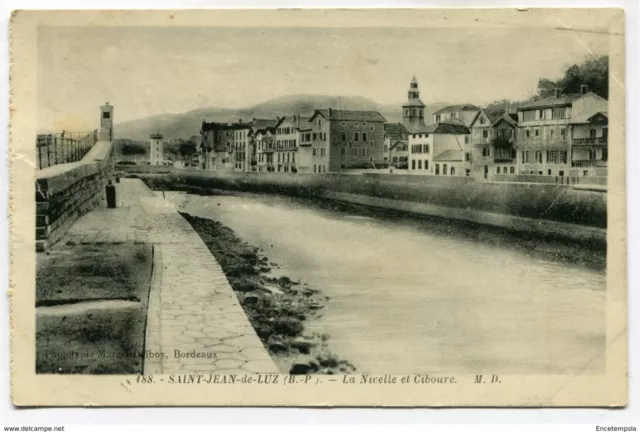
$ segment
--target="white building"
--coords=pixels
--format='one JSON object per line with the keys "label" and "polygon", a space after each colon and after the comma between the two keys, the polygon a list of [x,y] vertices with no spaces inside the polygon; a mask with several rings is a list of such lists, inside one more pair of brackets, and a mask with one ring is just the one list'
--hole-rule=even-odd
{"label": "white building", "polygon": [[154,134],[150,135],[150,165],[163,165],[164,158],[163,151],[163,135],[159,133]]}
{"label": "white building", "polygon": [[456,119],[450,119],[421,128],[417,128],[409,132],[408,174],[423,175],[470,176],[471,168],[468,152],[468,138],[470,131],[462,122]]}

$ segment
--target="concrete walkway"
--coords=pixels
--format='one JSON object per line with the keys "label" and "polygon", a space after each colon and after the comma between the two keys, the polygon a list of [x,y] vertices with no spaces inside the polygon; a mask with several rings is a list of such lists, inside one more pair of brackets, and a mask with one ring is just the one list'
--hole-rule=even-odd
{"label": "concrete walkway", "polygon": [[154,244],[154,272],[149,300],[145,349],[147,355],[144,368],[144,374],[199,373],[205,374],[260,373],[278,373],[277,369],[247,318],[220,266],[195,231],[162,196],[156,196],[140,179],[122,179],[117,186],[117,209],[99,208],[82,217],[70,228],[64,241],[80,243],[112,243],[132,241]]}

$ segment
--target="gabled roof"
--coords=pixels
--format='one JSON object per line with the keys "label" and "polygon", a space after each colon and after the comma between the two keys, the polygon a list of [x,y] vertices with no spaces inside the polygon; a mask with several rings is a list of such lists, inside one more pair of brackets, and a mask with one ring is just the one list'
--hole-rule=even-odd
{"label": "gabled roof", "polygon": [[357,121],[380,122],[386,122],[386,118],[376,111],[361,111],[347,110],[325,109],[316,109],[309,120],[312,121],[318,114],[329,120],[346,121]]}
{"label": "gabled roof", "polygon": [[391,140],[399,140],[397,139],[406,140],[408,137],[408,131],[406,127],[401,123],[385,123],[384,126],[385,133],[389,138]]}
{"label": "gabled roof", "polygon": [[589,109],[585,109],[571,119],[571,124],[583,124],[590,123],[597,115],[604,116],[608,120],[608,111]]}
{"label": "gabled roof", "polygon": [[416,107],[422,108],[427,106],[418,98],[414,99],[408,99],[402,106],[403,108]]}
{"label": "gabled roof", "polygon": [[505,121],[513,126],[517,126],[518,122],[518,119],[517,114],[509,113],[503,113],[502,115],[498,117],[493,121],[491,125],[495,126],[501,121]]}
{"label": "gabled roof", "polygon": [[457,150],[449,149],[450,150],[446,150],[433,158],[434,161],[461,161],[463,160],[462,156],[462,152],[461,150]]}
{"label": "gabled roof", "polygon": [[394,149],[395,148],[399,145],[406,145],[409,143],[405,140],[398,140],[394,142],[390,146],[390,150]]}
{"label": "gabled roof", "polygon": [[444,114],[452,113],[462,111],[479,111],[480,109],[479,107],[472,104],[460,104],[454,105],[447,106],[433,113],[433,115]]}

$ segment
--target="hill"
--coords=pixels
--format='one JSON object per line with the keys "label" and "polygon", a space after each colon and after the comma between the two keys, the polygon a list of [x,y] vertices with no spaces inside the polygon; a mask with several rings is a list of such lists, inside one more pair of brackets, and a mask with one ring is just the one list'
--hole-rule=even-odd
{"label": "hill", "polygon": [[[184,138],[199,134],[202,121],[235,122],[241,119],[246,122],[254,118],[271,118],[294,114],[309,115],[317,108],[327,108],[357,110],[373,110],[378,111],[390,122],[400,122],[402,116],[400,105],[383,105],[363,97],[328,96],[320,95],[291,95],[270,100],[250,107],[239,109],[231,109],[214,107],[202,108],[179,114],[161,114],[114,125],[116,138],[125,138],[135,140],[147,140],[150,134],[157,131],[162,132],[167,139]],[[444,102],[428,105],[425,111],[426,119],[431,119],[432,113],[446,105]]]}

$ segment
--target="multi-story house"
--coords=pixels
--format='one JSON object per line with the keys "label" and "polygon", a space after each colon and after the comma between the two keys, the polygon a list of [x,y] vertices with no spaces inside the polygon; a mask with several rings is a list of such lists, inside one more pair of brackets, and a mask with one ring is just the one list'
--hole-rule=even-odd
{"label": "multi-story house", "polygon": [[276,128],[276,144],[275,148],[276,156],[276,172],[282,172],[297,173],[301,167],[301,162],[304,166],[305,170],[311,166],[311,152],[307,151],[310,147],[305,145],[305,149],[301,150],[300,145],[301,129],[310,130],[309,117],[302,117],[298,115],[291,115],[283,118]]}
{"label": "multi-story house", "polygon": [[489,179],[495,174],[516,174],[516,153],[514,145],[517,132],[517,114],[508,112],[508,109],[500,109],[488,110],[482,109],[471,125],[471,150],[472,174],[477,179]]}
{"label": "multi-story house", "polygon": [[398,169],[406,169],[408,165],[408,132],[406,127],[400,123],[385,123],[384,127],[385,131],[385,137],[383,149],[385,166],[387,163],[390,167]]}
{"label": "multi-story house", "polygon": [[234,164],[234,171],[239,172],[246,172],[251,171],[250,166],[250,154],[251,124],[247,123],[243,123],[242,119],[239,120],[234,131],[234,152],[233,156]]}
{"label": "multi-story house", "polygon": [[433,113],[433,122],[438,123],[446,120],[457,119],[461,121],[465,126],[470,127],[480,111],[480,108],[472,104],[459,104],[445,107]]}
{"label": "multi-story house", "polygon": [[408,169],[410,174],[425,175],[469,176],[471,171],[470,166],[470,161],[465,158],[468,137],[470,133],[469,128],[459,120],[454,118],[410,131],[408,143]]}
{"label": "multi-story house", "polygon": [[314,168],[314,158],[313,154],[314,150],[312,137],[313,137],[312,129],[313,131],[312,123],[309,121],[310,117],[300,117],[298,132],[298,164],[297,168],[299,173],[312,173]]}
{"label": "multi-story house", "polygon": [[230,124],[211,122],[203,122],[201,128],[202,142],[200,148],[202,155],[203,169],[221,171],[233,171],[235,166],[234,156],[235,144],[235,130],[242,126],[237,124],[229,123]]}
{"label": "multi-story house", "polygon": [[[581,93],[561,95],[558,88],[554,96],[521,105],[518,109],[518,136],[516,141],[517,159],[517,173],[522,174],[530,174],[561,177],[572,175],[602,175],[607,161],[607,138],[606,115],[608,104],[606,100],[589,91],[586,86],[582,86]],[[586,154],[589,159],[584,159]],[[600,167],[600,172],[595,170]]]}
{"label": "multi-story house", "polygon": [[386,120],[378,111],[361,111],[337,110],[329,109],[316,109],[309,120],[311,124],[311,139],[313,172],[319,173],[332,172],[357,168],[372,168],[382,166],[384,158],[383,146],[384,142],[384,124]]}

